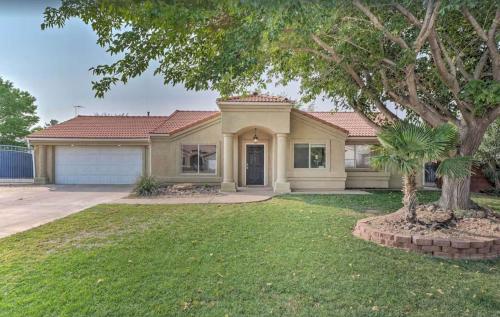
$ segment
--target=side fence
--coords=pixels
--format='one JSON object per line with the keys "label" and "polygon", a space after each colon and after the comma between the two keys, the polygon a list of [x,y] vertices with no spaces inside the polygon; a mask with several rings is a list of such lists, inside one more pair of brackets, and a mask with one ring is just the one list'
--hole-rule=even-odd
{"label": "side fence", "polygon": [[33,182],[34,175],[33,152],[30,148],[7,145],[0,145],[0,183],[12,183]]}

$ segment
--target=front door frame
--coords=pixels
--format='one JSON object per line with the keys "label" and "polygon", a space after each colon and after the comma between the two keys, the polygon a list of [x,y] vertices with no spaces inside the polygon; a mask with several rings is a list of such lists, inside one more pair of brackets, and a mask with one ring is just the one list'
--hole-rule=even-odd
{"label": "front door frame", "polygon": [[249,141],[243,143],[244,148],[243,163],[242,167],[243,171],[242,175],[243,177],[243,186],[247,186],[247,180],[246,175],[247,167],[246,169],[247,161],[247,146],[250,145],[263,145],[264,147],[264,184],[262,185],[248,185],[248,186],[257,187],[263,187],[268,185],[268,149],[267,142],[257,142]]}

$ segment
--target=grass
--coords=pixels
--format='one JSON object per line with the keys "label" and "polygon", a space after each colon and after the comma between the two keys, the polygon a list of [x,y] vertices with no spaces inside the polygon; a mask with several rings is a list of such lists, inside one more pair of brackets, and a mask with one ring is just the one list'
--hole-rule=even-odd
{"label": "grass", "polygon": [[[0,240],[0,316],[246,316],[269,315],[307,316],[500,316],[500,282],[499,261],[461,261],[441,260],[382,247],[353,237],[350,232],[357,220],[369,215],[364,210],[389,212],[399,208],[401,195],[396,192],[376,192],[372,195],[304,196],[288,195],[261,203],[230,205],[171,205],[167,206],[101,205],[29,231]],[[422,201],[436,200],[438,193],[429,192],[419,195]],[[498,207],[499,199],[480,197],[481,202]]]}

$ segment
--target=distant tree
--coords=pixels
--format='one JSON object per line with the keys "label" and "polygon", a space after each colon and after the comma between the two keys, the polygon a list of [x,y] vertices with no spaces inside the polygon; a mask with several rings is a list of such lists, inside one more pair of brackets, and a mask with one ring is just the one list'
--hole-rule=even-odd
{"label": "distant tree", "polygon": [[489,126],[484,138],[474,158],[483,166],[483,171],[485,175],[495,186],[495,191],[500,193],[500,119],[497,119],[493,124]]}
{"label": "distant tree", "polygon": [[315,110],[315,105],[312,103],[307,106],[307,111],[312,112],[316,111]]}
{"label": "distant tree", "polygon": [[58,123],[59,125],[59,121],[55,119],[51,119],[50,121],[45,123],[44,128],[46,128],[57,125]]}
{"label": "distant tree", "polygon": [[30,128],[39,121],[36,111],[35,98],[25,91],[22,91],[14,87],[10,81],[5,80],[0,77],[0,144],[17,145],[25,145],[23,138],[31,132]]}

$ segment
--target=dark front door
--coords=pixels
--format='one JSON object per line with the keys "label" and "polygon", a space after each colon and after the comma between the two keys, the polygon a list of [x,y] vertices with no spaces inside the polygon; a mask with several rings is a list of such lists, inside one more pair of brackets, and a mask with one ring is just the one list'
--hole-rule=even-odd
{"label": "dark front door", "polygon": [[264,145],[260,144],[249,144],[246,148],[246,164],[247,162],[246,171],[246,185],[264,185]]}

